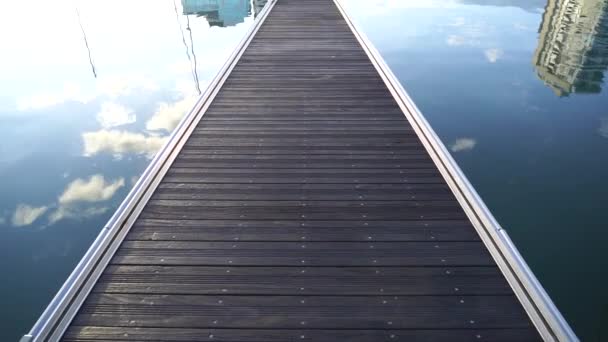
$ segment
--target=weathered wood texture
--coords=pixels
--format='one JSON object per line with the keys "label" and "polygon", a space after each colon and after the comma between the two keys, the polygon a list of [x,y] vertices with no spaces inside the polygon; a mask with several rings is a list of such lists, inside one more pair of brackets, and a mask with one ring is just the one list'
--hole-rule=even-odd
{"label": "weathered wood texture", "polygon": [[331,0],[279,0],[215,99],[64,336],[65,341],[423,341],[523,341],[540,339],[534,327],[404,116]]}

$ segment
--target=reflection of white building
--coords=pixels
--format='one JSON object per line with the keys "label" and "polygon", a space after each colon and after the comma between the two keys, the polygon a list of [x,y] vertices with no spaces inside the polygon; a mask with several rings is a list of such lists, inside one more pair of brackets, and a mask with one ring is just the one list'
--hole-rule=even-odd
{"label": "reflection of white building", "polygon": [[218,26],[222,27],[233,26],[244,21],[244,18],[249,16],[251,12],[251,5],[250,0],[181,0],[184,15],[191,15],[204,16],[207,20],[210,26]]}
{"label": "reflection of white building", "polygon": [[257,16],[261,11],[265,5],[268,1],[269,0],[253,0],[253,4],[254,16],[257,17]]}
{"label": "reflection of white building", "polygon": [[601,85],[603,81],[603,74],[608,65],[608,4],[603,0],[549,0],[540,29],[538,45],[533,60],[538,76],[559,96],[566,96],[571,93],[596,93],[601,91]]}

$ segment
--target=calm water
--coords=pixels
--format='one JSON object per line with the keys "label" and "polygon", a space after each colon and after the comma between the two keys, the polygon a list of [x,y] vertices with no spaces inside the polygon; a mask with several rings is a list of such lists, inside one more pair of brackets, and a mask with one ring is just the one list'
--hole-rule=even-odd
{"label": "calm water", "polygon": [[[508,230],[522,253],[582,340],[608,341],[608,296],[603,289],[608,281],[608,259],[601,250],[607,237],[608,212],[603,195],[608,194],[608,91],[603,79],[608,65],[608,2],[601,0],[343,0],[349,12],[385,58],[503,226]],[[157,150],[236,45],[265,1],[221,0],[219,8],[204,8],[201,1],[37,1],[0,1],[0,269],[3,278],[0,284],[0,341],[14,341],[32,325]]]}

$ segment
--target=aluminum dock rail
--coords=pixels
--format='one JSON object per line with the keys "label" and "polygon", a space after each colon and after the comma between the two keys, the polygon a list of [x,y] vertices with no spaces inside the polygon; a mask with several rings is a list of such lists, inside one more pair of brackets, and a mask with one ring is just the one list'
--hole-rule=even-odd
{"label": "aluminum dock rail", "polygon": [[375,49],[353,25],[338,1],[330,0],[271,0],[190,114],[185,117],[33,328],[21,341],[271,341],[574,341],[578,340],[512,244]]}

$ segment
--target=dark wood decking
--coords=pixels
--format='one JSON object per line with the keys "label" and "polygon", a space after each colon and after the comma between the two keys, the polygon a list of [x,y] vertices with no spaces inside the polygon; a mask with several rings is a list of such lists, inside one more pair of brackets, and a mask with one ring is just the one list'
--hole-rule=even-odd
{"label": "dark wood decking", "polygon": [[197,127],[65,334],[65,341],[165,341],[462,341],[523,341],[540,339],[535,329],[408,122],[331,0],[279,0]]}

